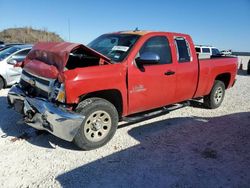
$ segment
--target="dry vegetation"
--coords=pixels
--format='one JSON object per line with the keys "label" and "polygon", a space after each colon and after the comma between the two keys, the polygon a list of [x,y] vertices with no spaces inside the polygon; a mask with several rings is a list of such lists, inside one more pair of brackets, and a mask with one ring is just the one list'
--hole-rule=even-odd
{"label": "dry vegetation", "polygon": [[48,32],[47,29],[40,30],[31,28],[32,27],[25,27],[23,28],[12,28],[6,29],[0,32],[0,41],[4,41],[6,43],[11,43],[15,42],[22,43],[35,43],[39,41],[55,41],[53,42],[63,41],[63,39],[57,34],[53,32]]}

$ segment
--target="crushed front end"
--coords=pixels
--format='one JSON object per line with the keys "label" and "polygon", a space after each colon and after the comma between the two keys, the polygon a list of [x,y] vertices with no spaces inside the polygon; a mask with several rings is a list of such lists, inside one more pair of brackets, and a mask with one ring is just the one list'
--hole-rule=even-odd
{"label": "crushed front end", "polygon": [[[37,129],[45,130],[60,138],[68,141],[72,141],[77,133],[85,117],[80,114],[76,113],[72,110],[72,106],[68,106],[66,99],[65,82],[64,71],[79,67],[90,66],[88,63],[91,59],[91,65],[101,65],[106,63],[110,63],[110,59],[84,45],[65,42],[42,42],[35,45],[34,46],[20,66],[23,68],[21,78],[19,83],[11,88],[8,94],[8,101],[10,106],[20,113],[24,114],[24,119],[27,124]],[[89,57],[86,59],[86,54]]]}
{"label": "crushed front end", "polygon": [[24,120],[28,125],[40,130],[45,130],[60,138],[68,141],[72,141],[78,131],[80,126],[84,119],[82,115],[76,113],[68,109],[63,105],[65,98],[65,93],[63,84],[61,84],[55,79],[49,79],[37,76],[28,72],[23,70],[22,76],[19,84],[13,86],[10,90],[7,97],[9,105],[12,107],[18,112],[24,115]]}

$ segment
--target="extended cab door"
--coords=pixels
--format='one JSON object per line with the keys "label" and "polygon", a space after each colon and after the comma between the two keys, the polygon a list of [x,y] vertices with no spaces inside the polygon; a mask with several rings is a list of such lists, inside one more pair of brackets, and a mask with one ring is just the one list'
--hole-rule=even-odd
{"label": "extended cab door", "polygon": [[176,61],[176,85],[175,102],[179,102],[190,99],[193,97],[196,91],[197,86],[198,82],[198,75],[199,69],[197,59],[197,58],[193,56],[196,55],[195,49],[192,42],[191,38],[188,36],[174,36],[176,55],[177,53],[176,59],[173,61]]}
{"label": "extended cab door", "polygon": [[[154,36],[146,38],[144,42],[137,53],[136,57],[134,58],[133,63],[128,69],[128,101],[129,105],[128,113],[130,114],[147,110],[163,106],[170,104],[174,97],[176,86],[176,76],[175,74],[176,68],[174,63],[173,65],[171,51],[168,38],[166,35],[154,35]],[[146,64],[140,65],[136,62],[136,58],[138,58],[146,53],[151,54],[157,54],[160,58],[159,64]]]}

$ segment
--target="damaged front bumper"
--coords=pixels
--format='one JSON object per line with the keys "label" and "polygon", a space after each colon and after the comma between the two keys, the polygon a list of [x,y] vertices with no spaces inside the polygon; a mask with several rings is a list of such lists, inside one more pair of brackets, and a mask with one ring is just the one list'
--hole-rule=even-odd
{"label": "damaged front bumper", "polygon": [[56,105],[42,98],[32,98],[26,95],[22,89],[19,85],[14,85],[10,90],[8,94],[8,102],[10,106],[20,113],[24,114],[24,119],[26,123],[30,126],[40,130],[45,130],[58,137],[64,140],[72,141],[77,133],[85,117],[80,114],[75,113],[64,108]]}

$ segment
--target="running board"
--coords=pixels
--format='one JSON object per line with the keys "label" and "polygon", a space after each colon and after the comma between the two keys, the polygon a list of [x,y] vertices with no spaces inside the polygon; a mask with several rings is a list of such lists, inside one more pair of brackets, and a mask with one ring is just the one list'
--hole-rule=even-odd
{"label": "running board", "polygon": [[157,109],[153,111],[144,112],[128,116],[122,118],[123,121],[130,123],[137,122],[149,119],[154,118],[158,116],[164,115],[172,111],[188,106],[190,106],[190,101],[186,101],[184,102],[175,104],[170,106],[166,106],[159,109]]}

